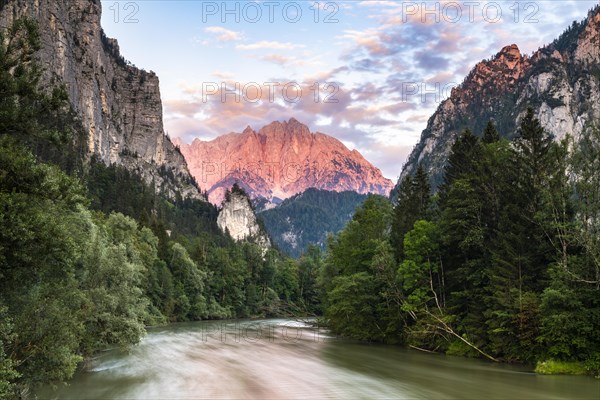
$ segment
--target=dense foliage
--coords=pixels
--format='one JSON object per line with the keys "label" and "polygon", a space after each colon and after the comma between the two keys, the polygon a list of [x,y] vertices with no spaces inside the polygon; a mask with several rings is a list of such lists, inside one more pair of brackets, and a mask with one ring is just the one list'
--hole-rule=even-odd
{"label": "dense foliage", "polygon": [[205,202],[187,199],[166,199],[136,174],[114,165],[108,166],[96,159],[88,161],[80,144],[85,136],[72,111],[62,88],[41,88],[40,71],[32,55],[39,46],[39,36],[33,22],[22,18],[0,35],[0,395],[4,398],[24,397],[35,384],[64,381],[70,378],[80,363],[99,350],[112,347],[125,348],[138,342],[144,334],[146,325],[199,319],[304,314],[317,310],[316,280],[321,258],[317,248],[298,261],[284,258],[275,249],[265,253],[253,243],[236,243],[216,226],[217,209]]}
{"label": "dense foliage", "polygon": [[316,245],[324,249],[328,234],[336,234],[348,223],[357,207],[366,199],[366,195],[362,195],[351,191],[335,192],[310,188],[304,192],[287,199],[275,208],[264,211],[259,214],[259,218],[263,220],[266,229],[279,249],[286,254],[296,258],[300,257],[310,245]]}
{"label": "dense foliage", "polygon": [[540,371],[551,371],[550,365],[581,365],[573,369],[599,374],[600,368],[600,178],[600,130],[589,128],[577,142],[569,139],[557,143],[547,134],[529,108],[511,142],[503,140],[490,122],[479,137],[467,130],[454,143],[440,190],[434,195],[430,194],[428,180],[422,168],[402,182],[395,209],[385,199],[372,196],[365,202],[345,229],[331,241],[320,277],[324,298],[324,314],[331,327],[340,334],[363,340],[404,343],[414,348],[514,362],[540,362]]}

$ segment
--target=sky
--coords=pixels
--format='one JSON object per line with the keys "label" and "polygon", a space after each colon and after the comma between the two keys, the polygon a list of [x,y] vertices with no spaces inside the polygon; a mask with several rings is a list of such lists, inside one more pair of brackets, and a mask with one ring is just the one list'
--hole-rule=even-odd
{"label": "sky", "polygon": [[102,25],[108,36],[118,39],[123,56],[138,67],[156,72],[160,80],[165,129],[172,138],[177,137],[189,143],[196,138],[208,140],[230,132],[242,132],[248,125],[256,130],[273,121],[286,121],[293,117],[316,131],[334,136],[351,149],[356,149],[388,177],[395,180],[410,152],[437,106],[480,60],[491,58],[506,45],[517,44],[523,54],[529,54],[558,37],[574,20],[582,20],[597,1],[414,1],[229,1],[171,0],[103,1]]}

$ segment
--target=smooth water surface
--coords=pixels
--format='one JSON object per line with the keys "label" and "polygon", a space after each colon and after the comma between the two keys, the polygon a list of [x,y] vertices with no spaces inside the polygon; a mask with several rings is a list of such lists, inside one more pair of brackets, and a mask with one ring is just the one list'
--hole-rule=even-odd
{"label": "smooth water surface", "polygon": [[430,354],[395,346],[364,344],[332,337],[325,330],[312,327],[302,322],[278,319],[254,321],[200,322],[172,325],[151,330],[141,343],[128,353],[113,350],[96,357],[86,371],[78,372],[68,387],[46,388],[38,393],[39,399],[235,399],[242,398],[271,399],[374,398],[417,399],[600,399],[600,380],[589,377],[555,376],[539,376],[523,368],[458,357]]}

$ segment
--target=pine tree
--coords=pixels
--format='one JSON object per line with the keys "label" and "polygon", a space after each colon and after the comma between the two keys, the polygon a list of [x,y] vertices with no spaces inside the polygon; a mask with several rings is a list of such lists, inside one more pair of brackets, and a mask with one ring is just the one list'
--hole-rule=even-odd
{"label": "pine tree", "polygon": [[[327,291],[324,313],[334,331],[355,338],[365,340],[385,340],[387,330],[383,321],[385,312],[383,294],[385,280],[380,277],[380,267],[388,270],[390,256],[389,246],[386,242],[391,211],[391,205],[388,199],[371,194],[357,210],[352,220],[336,238],[331,241],[328,250],[328,256],[325,262],[328,278],[333,277],[331,282],[323,282],[323,275],[320,281]],[[374,263],[374,259],[381,261]]]}
{"label": "pine tree", "polygon": [[[486,145],[482,145],[470,131],[466,131],[454,144],[447,171],[450,176],[446,177],[440,203],[441,256],[445,281],[445,295],[449,298],[447,303],[450,312],[457,316],[460,322],[455,328],[473,343],[481,348],[486,342],[485,318],[483,314],[485,310],[490,259],[488,248],[491,227],[486,224],[487,213],[490,206],[485,199],[486,186],[496,183],[486,172],[486,166],[494,163],[487,160],[488,154]],[[460,341],[454,341],[453,352],[460,354],[464,353],[473,354],[474,350]]]}
{"label": "pine tree", "polygon": [[421,219],[425,218],[430,205],[431,197],[431,190],[429,178],[422,164],[419,165],[413,179],[413,188],[412,193],[414,197],[414,209],[417,219]]}
{"label": "pine tree", "polygon": [[452,183],[463,176],[470,173],[474,170],[474,164],[480,151],[480,140],[467,128],[456,140],[453,145],[445,167],[443,182],[439,189],[440,195],[440,202],[443,203]]}
{"label": "pine tree", "polygon": [[491,119],[487,124],[485,129],[483,135],[482,139],[485,144],[489,144],[497,142],[500,140],[500,136],[498,132],[495,127],[495,126]]}
{"label": "pine tree", "polygon": [[411,225],[414,224],[409,208],[410,200],[413,196],[412,190],[414,189],[413,182],[413,177],[409,175],[402,180],[399,186],[397,203],[393,210],[393,216],[391,228],[390,241],[394,250],[395,258],[398,263],[403,257],[403,247],[404,235],[411,229]]}
{"label": "pine tree", "polygon": [[539,317],[540,295],[548,281],[548,266],[557,260],[557,254],[552,245],[555,234],[546,217],[551,211],[547,195],[552,174],[559,169],[552,157],[556,144],[534,116],[532,108],[528,110],[520,125],[511,161],[506,165],[502,180],[505,184],[501,191],[500,209],[496,239],[493,244],[493,271],[490,289],[492,294],[487,312],[489,316],[488,322],[491,348],[507,360],[532,360],[540,349],[536,338],[539,334]]}
{"label": "pine tree", "polygon": [[552,171],[552,165],[549,161],[550,152],[553,145],[553,136],[549,134],[544,130],[539,121],[535,116],[532,108],[528,108],[525,116],[521,122],[515,144],[517,151],[519,165],[521,169],[522,178],[521,183],[529,199],[532,213],[535,213],[540,205],[540,198],[542,187],[546,182],[548,176]]}
{"label": "pine tree", "polygon": [[394,210],[390,240],[395,252],[396,259],[399,263],[403,259],[404,236],[407,232],[413,229],[413,225],[417,220],[426,218],[431,202],[431,190],[428,176],[423,166],[420,164],[414,176],[406,176],[400,184],[398,202]]}

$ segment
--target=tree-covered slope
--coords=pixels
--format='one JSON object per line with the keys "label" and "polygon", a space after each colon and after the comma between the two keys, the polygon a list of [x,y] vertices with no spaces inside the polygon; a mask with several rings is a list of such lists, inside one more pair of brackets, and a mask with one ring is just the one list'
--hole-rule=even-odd
{"label": "tree-covered slope", "polygon": [[280,250],[289,255],[297,258],[305,251],[310,244],[315,244],[323,248],[329,233],[335,234],[342,229],[351,218],[356,208],[368,197],[351,191],[335,192],[311,188],[302,193],[287,199],[275,208],[261,212],[259,216],[263,221],[266,229]]}

